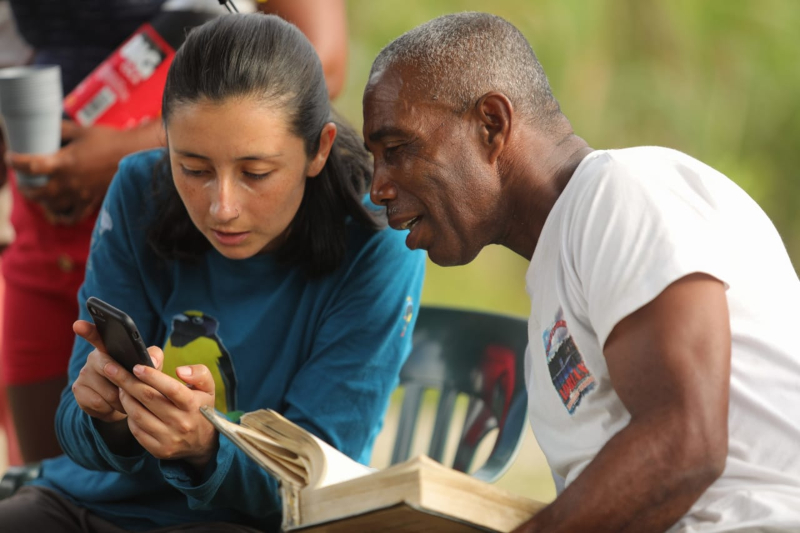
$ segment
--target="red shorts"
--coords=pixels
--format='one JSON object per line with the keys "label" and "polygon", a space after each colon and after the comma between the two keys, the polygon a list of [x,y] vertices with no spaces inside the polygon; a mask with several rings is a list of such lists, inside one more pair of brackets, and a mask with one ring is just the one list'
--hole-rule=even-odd
{"label": "red shorts", "polygon": [[17,385],[40,381],[66,375],[68,363],[71,354],[75,336],[71,327],[78,315],[77,286],[61,293],[41,292],[7,283],[3,300],[2,349],[2,365],[0,372],[6,384]]}
{"label": "red shorts", "polygon": [[15,385],[45,380],[66,374],[75,336],[71,326],[78,316],[77,292],[82,283],[95,215],[74,226],[54,226],[47,221],[37,205],[29,202],[19,194],[10,175],[13,198],[11,220],[16,232],[15,240],[3,254],[2,269],[6,287],[3,300],[2,353],[0,360],[0,372],[7,384]]}

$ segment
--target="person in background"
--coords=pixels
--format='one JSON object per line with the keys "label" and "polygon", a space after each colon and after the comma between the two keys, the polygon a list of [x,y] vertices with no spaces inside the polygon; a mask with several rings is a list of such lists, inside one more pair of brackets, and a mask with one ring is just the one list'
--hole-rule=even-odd
{"label": "person in background", "polygon": [[294,24],[309,38],[321,59],[330,96],[333,100],[340,94],[345,84],[348,49],[346,9],[346,0],[259,0],[256,5],[262,12],[277,15]]}
{"label": "person in background", "polygon": [[[0,0],[0,68],[11,67],[28,63],[34,53],[19,35],[13,18],[8,0]],[[11,193],[8,183],[8,169],[1,155],[5,152],[5,142],[2,129],[0,126],[0,253],[13,241],[14,231],[10,221]],[[7,447],[7,454],[5,458],[0,458],[0,472],[4,471],[2,465],[6,464],[16,466],[22,463],[13,422],[7,401],[3,374],[0,366],[0,428],[5,436]],[[5,284],[0,273],[0,299],[1,301]],[[0,330],[0,347],[2,344],[2,330]],[[0,307],[0,323],[2,320],[2,307]]]}
{"label": "person in background", "polygon": [[401,235],[388,229],[381,210],[367,200],[372,165],[358,132],[333,117],[321,64],[310,43],[296,27],[275,15],[224,15],[192,30],[169,68],[162,109],[168,148],[138,153],[124,159],[107,195],[95,228],[80,303],[93,295],[129,313],[143,338],[156,344],[148,350],[156,368],[137,365],[131,374],[111,359],[82,304],[67,386],[58,409],[57,431],[66,455],[42,462],[42,476],[0,503],[0,523],[14,530],[125,531],[129,530],[278,531],[282,516],[277,481],[226,438],[220,437],[198,408],[210,405],[234,419],[241,413],[270,407],[359,462],[367,463],[402,365],[409,354],[424,272],[425,254],[406,250]]}
{"label": "person in background", "polygon": [[[76,294],[84,276],[90,238],[100,204],[121,158],[133,152],[162,145],[164,133],[160,121],[152,121],[124,131],[101,126],[81,127],[70,121],[63,121],[62,138],[68,143],[57,153],[45,156],[7,154],[8,163],[17,171],[50,175],[48,184],[40,188],[17,188],[12,179],[13,207],[11,220],[18,236],[3,255],[2,270],[7,283],[3,303],[3,341],[1,367],[8,384],[8,394],[24,460],[29,463],[61,453],[54,431],[54,414],[61,391],[66,383],[67,364],[74,339],[71,325],[78,313]],[[68,93],[143,23],[155,18],[165,0],[107,0],[89,3],[79,0],[10,0],[22,36],[35,48],[34,63],[61,65],[64,94]],[[347,48],[343,0],[271,0],[260,7],[264,11],[277,11],[309,33],[309,38],[320,55],[334,97],[342,87]],[[209,5],[224,12],[217,2],[210,0],[190,0],[182,4],[204,9]]]}
{"label": "person in background", "polygon": [[387,207],[390,226],[405,231],[409,249],[426,249],[431,260],[442,266],[468,264],[485,245],[501,244],[531,262],[525,279],[531,304],[526,372],[531,426],[555,476],[558,497],[517,532],[600,531],[800,531],[800,350],[794,333],[800,321],[800,283],[777,229],[757,204],[726,176],[684,153],[656,146],[597,151],[576,135],[552,93],[543,69],[523,34],[503,18],[483,13],[460,13],[437,18],[402,35],[384,48],[373,64],[364,95],[364,138],[374,157],[372,200]]}

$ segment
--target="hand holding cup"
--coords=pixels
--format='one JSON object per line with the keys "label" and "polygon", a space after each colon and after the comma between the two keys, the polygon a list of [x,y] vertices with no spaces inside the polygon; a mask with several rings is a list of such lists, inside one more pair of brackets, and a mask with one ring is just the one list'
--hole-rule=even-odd
{"label": "hand holding cup", "polygon": [[[26,154],[52,154],[59,150],[61,139],[61,122],[63,99],[60,67],[53,65],[12,67],[0,69],[0,113],[2,117],[4,138],[5,136],[8,151]],[[31,174],[17,172],[17,182],[20,187],[40,187],[47,183],[49,177],[45,174]]]}

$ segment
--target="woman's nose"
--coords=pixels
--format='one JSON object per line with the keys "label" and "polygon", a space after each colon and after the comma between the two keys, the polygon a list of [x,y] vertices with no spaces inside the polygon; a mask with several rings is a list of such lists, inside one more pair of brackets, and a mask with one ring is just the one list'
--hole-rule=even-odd
{"label": "woman's nose", "polygon": [[225,179],[220,181],[215,192],[215,197],[211,203],[210,213],[219,223],[226,223],[237,219],[240,215],[236,193],[232,184],[227,184]]}

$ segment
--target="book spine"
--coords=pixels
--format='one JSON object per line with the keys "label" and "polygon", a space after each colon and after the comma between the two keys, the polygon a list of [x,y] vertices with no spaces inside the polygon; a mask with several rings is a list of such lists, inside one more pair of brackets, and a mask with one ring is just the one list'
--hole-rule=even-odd
{"label": "book spine", "polygon": [[282,530],[287,531],[297,526],[301,523],[300,508],[300,490],[296,487],[286,483],[280,483],[280,489],[282,501],[283,516],[282,517]]}

